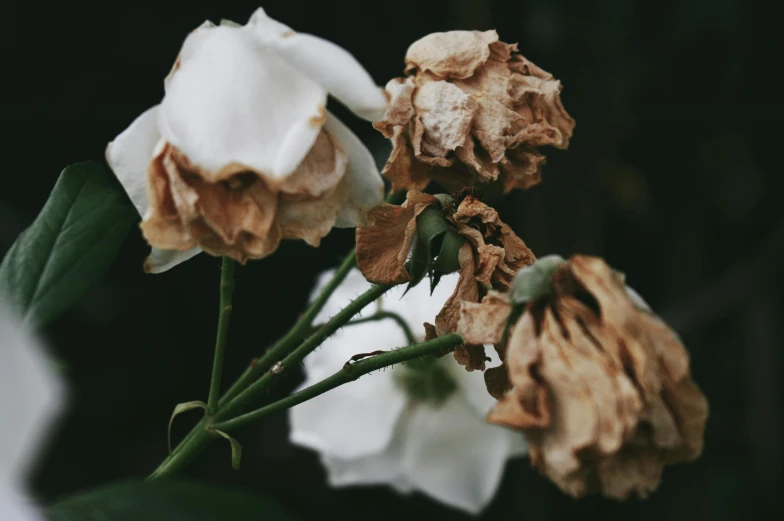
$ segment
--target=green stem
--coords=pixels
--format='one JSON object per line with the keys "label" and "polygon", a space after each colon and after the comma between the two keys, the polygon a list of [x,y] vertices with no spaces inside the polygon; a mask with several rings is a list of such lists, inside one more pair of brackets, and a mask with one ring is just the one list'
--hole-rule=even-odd
{"label": "green stem", "polygon": [[[391,288],[393,286],[374,286],[369,290],[359,296],[320,328],[295,350],[283,359],[274,371],[270,370],[225,405],[221,404],[213,418],[219,420],[228,417],[240,411],[245,404],[262,395],[274,381],[275,377],[282,372],[284,368],[300,362],[308,354],[316,348],[333,333],[350,321],[352,317]],[[169,476],[178,472],[187,466],[214,438],[205,433],[209,425],[209,419],[205,418],[195,427],[164,461],[148,479],[154,479]]]}
{"label": "green stem", "polygon": [[406,337],[409,346],[410,345],[416,343],[416,338],[406,321],[399,314],[388,311],[380,311],[370,316],[352,320],[345,324],[345,326],[351,326],[374,321],[378,321],[386,319],[393,319],[403,331]]}
{"label": "green stem", "polygon": [[204,418],[161,464],[147,479],[152,480],[170,476],[179,472],[189,465],[209,444],[213,439],[209,434],[207,430],[208,424]]}
{"label": "green stem", "polygon": [[208,401],[207,411],[210,415],[216,412],[219,400],[225,350],[226,350],[230,318],[232,310],[232,302],[235,285],[234,274],[235,262],[230,258],[224,256],[222,260],[220,291],[220,299],[219,318],[211,380]]}
{"label": "green stem", "polygon": [[279,340],[248,368],[230,388],[219,401],[221,407],[232,400],[244,390],[261,375],[270,369],[296,346],[308,337],[312,332],[312,323],[336,289],[340,285],[356,264],[356,254],[354,248],[346,257],[333,276],[317,297],[287,334]]}
{"label": "green stem", "polygon": [[337,387],[356,380],[367,373],[386,367],[427,355],[444,354],[452,350],[463,342],[459,334],[453,333],[425,342],[411,345],[374,356],[370,358],[354,363],[347,362],[344,367],[333,375],[311,386],[278,401],[256,410],[226,421],[214,424],[213,428],[224,431],[237,429],[275,412],[287,409],[311,399]]}
{"label": "green stem", "polygon": [[381,296],[393,286],[379,285],[374,285],[368,290],[359,296],[334,316],[298,347],[279,362],[275,364],[273,368],[239,394],[219,411],[216,419],[224,418],[238,412],[244,405],[265,392],[273,382],[276,377],[288,367],[298,364],[309,354],[319,346],[331,335],[350,320],[365,307]]}

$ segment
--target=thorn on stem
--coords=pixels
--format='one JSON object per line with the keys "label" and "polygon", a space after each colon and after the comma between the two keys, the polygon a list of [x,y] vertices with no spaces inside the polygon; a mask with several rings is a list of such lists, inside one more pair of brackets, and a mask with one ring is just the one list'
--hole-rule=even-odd
{"label": "thorn on stem", "polygon": [[253,358],[250,362],[249,366],[252,368],[256,367],[256,366],[258,362],[258,358]]}

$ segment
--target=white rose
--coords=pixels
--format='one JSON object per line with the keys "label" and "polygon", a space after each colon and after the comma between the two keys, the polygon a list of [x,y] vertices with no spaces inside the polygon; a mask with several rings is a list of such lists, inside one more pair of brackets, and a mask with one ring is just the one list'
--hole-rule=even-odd
{"label": "white rose", "polygon": [[[486,423],[484,417],[496,402],[487,392],[481,371],[468,372],[449,355],[433,361],[429,368],[419,373],[407,363],[360,378],[290,410],[291,442],[319,451],[331,486],[387,484],[402,493],[420,491],[445,504],[473,513],[481,511],[492,499],[500,482],[507,459],[525,452],[523,437],[518,433]],[[392,319],[347,326],[334,335],[318,350],[305,359],[307,378],[303,388],[313,384],[338,371],[354,354],[398,348],[407,344],[403,331]],[[408,323],[420,342],[424,336],[423,322],[432,322],[455,286],[457,274],[443,277],[431,298],[427,282],[418,285],[401,298],[402,286],[391,290],[380,305],[383,310],[397,313]],[[369,288],[369,284],[355,269],[332,297],[317,320],[324,320],[338,311],[354,297]],[[316,293],[330,277],[329,273],[322,275]]]}
{"label": "white rose", "polygon": [[142,231],[153,250],[145,265],[147,272],[162,272],[204,250],[215,255],[228,255],[242,262],[272,254],[283,238],[302,239],[315,247],[332,227],[353,227],[364,222],[366,212],[383,200],[383,183],[370,152],[344,124],[326,110],[327,94],[333,95],[356,114],[371,121],[383,116],[387,98],[361,65],[347,51],[330,42],[311,35],[297,33],[257,9],[246,26],[204,24],[187,36],[173,69],[165,81],[165,95],[161,103],[142,114],[106,148],[108,162],[142,216]]}

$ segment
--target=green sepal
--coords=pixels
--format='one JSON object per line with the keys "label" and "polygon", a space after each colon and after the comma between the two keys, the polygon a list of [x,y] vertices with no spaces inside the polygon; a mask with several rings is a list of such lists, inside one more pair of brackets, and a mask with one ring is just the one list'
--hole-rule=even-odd
{"label": "green sepal", "polygon": [[215,429],[211,429],[210,431],[215,433],[229,441],[231,448],[231,456],[232,468],[235,470],[239,470],[240,468],[242,452],[242,447],[240,443],[235,439],[225,432]]}
{"label": "green sepal", "polygon": [[198,408],[200,408],[206,411],[207,409],[207,404],[201,401],[191,401],[188,402],[177,404],[172,414],[168,425],[167,444],[169,453],[172,453],[171,438],[171,428],[175,417],[184,412]]}
{"label": "green sepal", "polygon": [[449,230],[449,226],[439,207],[432,205],[424,209],[416,218],[416,235],[412,255],[406,268],[411,276],[406,292],[418,284],[425,276],[431,274],[433,259],[440,249],[444,234]]}

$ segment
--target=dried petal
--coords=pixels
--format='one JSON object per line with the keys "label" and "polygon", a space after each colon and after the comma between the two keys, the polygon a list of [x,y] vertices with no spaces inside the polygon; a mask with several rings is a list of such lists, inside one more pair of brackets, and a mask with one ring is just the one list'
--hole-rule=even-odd
{"label": "dried petal", "polygon": [[[226,255],[244,263],[250,258],[262,258],[274,252],[282,238],[299,238],[315,246],[334,224],[348,197],[350,186],[346,173],[347,157],[328,132],[322,131],[306,157],[294,173],[278,182],[238,164],[227,165],[217,173],[209,174],[197,167],[180,151],[165,143],[152,162],[148,175],[150,209],[142,224],[142,230],[148,242],[154,247],[177,250],[186,250],[197,245],[213,255]],[[207,179],[219,179],[213,183]]]}
{"label": "dried petal", "polygon": [[384,204],[376,208],[372,214],[373,226],[358,227],[356,232],[357,262],[359,268],[368,281],[380,284],[400,284],[410,281],[410,276],[404,267],[416,229],[416,217],[429,205],[439,203],[434,196],[415,191],[410,191],[405,202],[400,206]]}
{"label": "dried petal", "polygon": [[386,137],[395,139],[395,150],[404,150],[400,139],[408,139],[417,160],[431,167],[414,176],[406,176],[390,167],[384,170],[394,176],[395,187],[422,189],[421,175],[428,175],[451,190],[482,182],[493,182],[501,175],[505,191],[533,186],[541,180],[541,169],[546,159],[535,147],[549,145],[559,148],[567,148],[575,124],[562,105],[560,97],[561,83],[517,53],[517,45],[499,42],[497,32],[454,31],[426,36],[411,46],[406,57],[406,76],[387,83],[387,92],[392,101],[383,121],[375,125]]}
{"label": "dried petal", "polygon": [[523,429],[531,447],[532,463],[566,492],[576,497],[597,491],[620,500],[634,494],[644,498],[659,485],[664,465],[695,458],[700,453],[707,414],[707,401],[689,376],[688,355],[675,334],[654,315],[638,306],[626,291],[623,279],[599,258],[576,256],[558,266],[553,277],[553,293],[529,305],[524,315],[520,318],[510,339],[505,362],[513,389],[505,394],[487,418],[491,421]]}
{"label": "dried petal", "polygon": [[459,279],[454,291],[447,301],[442,309],[436,317],[435,324],[439,336],[456,331],[460,313],[461,302],[475,302],[479,301],[479,290],[474,275],[475,268],[473,251],[470,244],[464,244],[459,251],[459,260],[461,268],[459,272]]}
{"label": "dried petal", "polygon": [[[484,373],[485,384],[488,392],[491,396],[497,400],[503,400],[504,396],[512,389],[512,385],[509,380],[507,368],[505,364],[501,364],[500,366],[488,368]],[[504,424],[504,421],[496,421],[490,420],[490,422]],[[492,410],[497,414],[498,408]],[[519,415],[514,415],[518,417]]]}
{"label": "dried petal", "polygon": [[389,96],[389,100],[383,121],[374,123],[373,126],[383,134],[386,138],[393,138],[395,127],[401,127],[406,126],[416,113],[412,100],[415,87],[415,83],[413,78],[409,77],[407,78],[396,78],[389,81],[385,87],[386,92]]}
{"label": "dried petal", "polygon": [[424,37],[410,46],[405,57],[407,73],[415,69],[423,71],[429,71],[441,77],[448,78],[466,78],[473,74],[475,70],[486,62],[490,56],[489,43],[498,39],[496,31],[488,31],[483,33],[478,31],[452,31],[444,33],[434,33]]}
{"label": "dried petal", "polygon": [[[416,90],[413,99],[413,104],[418,115],[414,120],[416,126],[422,125],[412,138],[413,147],[417,158],[427,161],[432,158],[445,158],[451,152],[463,144],[470,130],[476,107],[476,101],[453,84],[444,81],[428,82]],[[447,167],[449,163],[434,163]]]}
{"label": "dried petal", "polygon": [[485,362],[489,360],[485,354],[484,346],[481,344],[464,344],[456,347],[454,351],[454,356],[458,363],[466,368],[467,371],[472,371],[477,369],[483,371],[485,370]]}
{"label": "dried petal", "polygon": [[496,344],[500,342],[511,310],[511,303],[505,294],[491,291],[482,299],[481,303],[467,302],[461,302],[460,314],[457,330],[465,342],[477,344],[491,343]]}
{"label": "dried petal", "polygon": [[421,191],[429,184],[430,165],[416,160],[413,148],[407,134],[407,130],[398,127],[394,129],[395,135],[393,139],[393,150],[381,173],[392,182],[392,193],[406,189]]}

